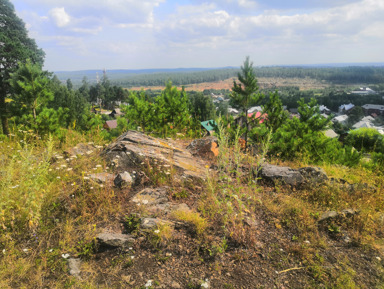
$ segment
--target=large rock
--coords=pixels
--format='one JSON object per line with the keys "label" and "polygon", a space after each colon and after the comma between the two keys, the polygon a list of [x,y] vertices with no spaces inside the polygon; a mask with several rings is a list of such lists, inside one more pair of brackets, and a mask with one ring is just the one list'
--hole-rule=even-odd
{"label": "large rock", "polygon": [[64,150],[64,155],[67,157],[75,157],[78,155],[89,155],[93,153],[96,149],[103,148],[98,146],[97,147],[92,143],[84,144],[86,143],[80,143],[76,145],[76,146],[65,151]]}
{"label": "large rock", "polygon": [[135,240],[131,235],[127,234],[105,232],[103,233],[102,233],[97,236],[97,240],[100,246],[101,247],[106,248],[104,247],[111,248],[115,248],[120,247],[125,248],[131,246],[134,242]]}
{"label": "large rock", "polygon": [[265,181],[274,185],[281,183],[281,184],[285,184],[297,187],[303,184],[305,180],[298,170],[293,169],[289,167],[279,166],[269,164],[265,164],[262,168],[260,174],[261,178]]}
{"label": "large rock", "polygon": [[219,155],[218,142],[217,138],[213,136],[203,138],[194,140],[187,146],[187,148],[191,153],[192,155],[197,156],[204,158],[213,159]]}
{"label": "large rock", "polygon": [[131,175],[127,172],[123,172],[118,174],[117,175],[114,180],[114,184],[115,186],[120,188],[125,187],[130,187],[134,181],[134,180]]}
{"label": "large rock", "polygon": [[108,146],[102,153],[107,159],[110,162],[116,167],[118,171],[126,171],[130,172],[145,165],[157,166],[166,172],[169,168],[173,167],[180,173],[186,177],[197,178],[205,178],[205,163],[201,160],[193,157],[189,151],[178,146],[174,141],[155,138],[136,131],[128,131],[122,135],[113,143]]}
{"label": "large rock", "polygon": [[187,211],[191,209],[185,204],[174,204],[170,202],[168,197],[168,193],[169,187],[160,187],[158,188],[146,188],[139,192],[132,198],[132,202],[136,203],[136,204],[141,206],[145,206],[148,212],[156,215],[161,214],[165,215],[172,211],[180,210]]}
{"label": "large rock", "polygon": [[89,177],[92,180],[100,184],[111,184],[114,180],[115,179],[114,175],[109,173],[104,172],[100,173],[90,174]]}
{"label": "large rock", "polygon": [[299,168],[299,171],[301,175],[305,178],[307,182],[312,183],[322,183],[327,181],[329,179],[328,178],[324,170],[318,167],[302,167],[304,168]]}

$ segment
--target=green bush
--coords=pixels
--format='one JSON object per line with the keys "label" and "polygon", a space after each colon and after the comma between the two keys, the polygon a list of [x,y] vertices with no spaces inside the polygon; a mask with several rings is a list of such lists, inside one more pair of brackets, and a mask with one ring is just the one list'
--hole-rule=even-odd
{"label": "green bush", "polygon": [[376,129],[372,128],[361,128],[356,130],[351,131],[346,139],[346,144],[350,145],[360,151],[365,152],[379,152],[384,153],[384,144],[383,137]]}

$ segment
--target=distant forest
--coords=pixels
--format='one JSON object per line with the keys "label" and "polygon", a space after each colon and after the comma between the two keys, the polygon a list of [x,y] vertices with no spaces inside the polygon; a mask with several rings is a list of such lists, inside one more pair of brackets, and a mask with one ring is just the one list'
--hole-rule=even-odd
{"label": "distant forest", "polygon": [[[208,82],[213,82],[227,79],[232,77],[236,77],[239,71],[239,68],[222,68],[218,69],[186,69],[142,70],[112,70],[106,72],[108,77],[113,84],[128,88],[138,86],[162,86],[170,79],[174,85],[178,86]],[[375,84],[384,83],[384,66],[352,66],[348,67],[259,67],[255,68],[257,77],[294,78],[311,78],[335,84]],[[96,82],[97,73],[101,79],[103,72],[93,71],[57,72],[56,74],[60,80],[64,81],[69,78],[72,80],[75,85],[80,83],[83,77],[87,77],[90,82]]]}

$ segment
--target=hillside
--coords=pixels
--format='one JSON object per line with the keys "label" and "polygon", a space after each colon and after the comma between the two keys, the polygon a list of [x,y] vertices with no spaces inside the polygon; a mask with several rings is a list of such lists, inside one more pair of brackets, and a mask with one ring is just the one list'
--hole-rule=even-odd
{"label": "hillside", "polygon": [[156,139],[133,131],[126,133],[110,144],[106,144],[93,132],[87,136],[68,131],[65,142],[33,140],[33,136],[26,132],[27,144],[18,137],[0,143],[2,154],[1,160],[1,234],[0,288],[263,288],[381,288],[383,284],[383,179],[381,175],[356,168],[328,165],[320,169],[296,169],[304,165],[298,162],[283,163],[278,159],[270,159],[268,166],[263,160],[265,151],[255,157],[243,154],[237,146],[231,147],[219,140],[217,149],[214,139],[187,147],[191,140]]}

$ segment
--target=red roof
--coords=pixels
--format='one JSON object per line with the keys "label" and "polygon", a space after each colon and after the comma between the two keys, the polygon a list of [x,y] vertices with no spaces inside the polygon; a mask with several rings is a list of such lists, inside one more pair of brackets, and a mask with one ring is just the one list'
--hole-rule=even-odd
{"label": "red roof", "polygon": [[260,124],[264,122],[267,118],[268,115],[266,114],[262,114],[262,113],[258,111],[255,113],[250,113],[248,114],[248,118],[259,119],[260,119],[259,122]]}
{"label": "red roof", "polygon": [[106,120],[105,127],[109,129],[113,129],[117,128],[117,120],[108,120],[107,122]]}

